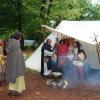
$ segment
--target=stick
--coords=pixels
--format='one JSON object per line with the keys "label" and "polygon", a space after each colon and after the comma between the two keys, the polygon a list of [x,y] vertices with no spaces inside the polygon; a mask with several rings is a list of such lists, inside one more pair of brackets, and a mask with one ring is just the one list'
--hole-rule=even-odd
{"label": "stick", "polygon": [[99,63],[100,65],[100,58],[99,47],[99,43],[95,34],[94,33],[95,40],[97,44],[96,48],[98,56]]}

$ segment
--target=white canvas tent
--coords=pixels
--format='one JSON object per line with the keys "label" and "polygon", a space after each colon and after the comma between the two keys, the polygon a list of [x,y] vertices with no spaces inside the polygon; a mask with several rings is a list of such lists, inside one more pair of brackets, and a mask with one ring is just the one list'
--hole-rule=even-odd
{"label": "white canvas tent", "polygon": [[[42,26],[51,31],[53,32],[47,37],[51,39],[52,39],[53,43],[54,44],[56,40],[57,37],[62,36],[58,34],[62,34],[70,37],[72,37],[78,40],[82,43],[82,46],[86,53],[87,57],[87,61],[90,63],[91,63],[92,66],[91,67],[98,69],[100,69],[100,66],[97,53],[95,45],[97,43],[93,40],[95,39],[94,34],[98,37],[97,38],[98,42],[100,42],[100,21],[61,21],[61,23],[55,28],[57,29],[54,29],[45,25],[42,25]],[[40,71],[41,63],[41,49],[42,43],[39,48],[30,56],[28,60],[26,60],[26,65],[27,67],[37,71]]]}

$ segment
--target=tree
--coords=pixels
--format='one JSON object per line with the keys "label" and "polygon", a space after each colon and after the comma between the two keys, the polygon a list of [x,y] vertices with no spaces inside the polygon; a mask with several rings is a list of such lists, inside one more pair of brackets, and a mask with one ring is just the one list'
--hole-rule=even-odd
{"label": "tree", "polygon": [[[99,11],[100,12],[98,8],[100,7],[95,7],[91,4],[90,0],[60,0],[62,1],[58,0],[53,0],[52,5],[51,13],[49,14],[51,19],[52,20],[56,20],[57,23],[61,22],[60,21],[65,19],[66,20],[90,20],[95,19],[93,20],[97,19],[100,19],[99,15]],[[87,15],[89,16],[84,16]],[[97,15],[98,17],[95,16]]]}
{"label": "tree", "polygon": [[11,4],[12,3],[8,1],[10,0],[1,0],[0,3],[0,31],[2,32],[11,31],[15,29],[17,20],[16,15],[15,9],[13,5]]}
{"label": "tree", "polygon": [[50,26],[51,24],[51,22],[56,22],[53,27],[57,26],[61,20],[100,20],[100,5],[92,5],[90,1],[91,0],[1,0],[0,3],[0,33],[7,33],[6,37],[7,35],[8,37],[9,33],[13,33],[16,29],[20,31],[22,31],[24,38],[29,39],[34,39],[40,42],[42,42],[46,37],[48,34],[48,32],[43,31],[41,27],[41,24],[45,24]]}
{"label": "tree", "polygon": [[49,15],[51,11],[53,0],[49,0],[48,3],[48,7],[47,14],[49,17]]}

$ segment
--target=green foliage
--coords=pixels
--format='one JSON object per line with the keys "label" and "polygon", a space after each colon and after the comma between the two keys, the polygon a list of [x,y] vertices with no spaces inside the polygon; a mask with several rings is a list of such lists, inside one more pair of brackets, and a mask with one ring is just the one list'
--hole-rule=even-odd
{"label": "green foliage", "polygon": [[10,0],[1,0],[0,3],[0,32],[10,31],[15,28],[16,18],[16,14],[14,6],[8,1]]}
{"label": "green foliage", "polygon": [[38,47],[38,43],[37,42],[31,45],[28,45],[24,46],[24,50],[34,50]]}
{"label": "green foliage", "polygon": [[[38,41],[40,43],[46,38],[49,33],[47,31],[43,30],[42,31],[41,25],[44,24],[54,27],[56,27],[61,20],[100,20],[100,5],[92,5],[90,1],[92,0],[0,0],[0,33],[4,34],[2,35],[0,35],[0,38],[8,38],[10,34],[13,34],[16,29],[17,29],[21,30],[24,34],[24,38],[27,39],[34,39]],[[51,21],[55,21],[57,23],[52,26],[51,24]]]}

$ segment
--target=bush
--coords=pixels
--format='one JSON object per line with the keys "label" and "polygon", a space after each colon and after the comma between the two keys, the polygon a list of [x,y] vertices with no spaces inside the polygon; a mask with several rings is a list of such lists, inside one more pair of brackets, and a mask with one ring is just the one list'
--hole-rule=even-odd
{"label": "bush", "polygon": [[30,50],[31,49],[35,50],[38,46],[38,43],[33,43],[35,44],[29,45],[24,46],[24,50],[28,50],[29,49]]}

